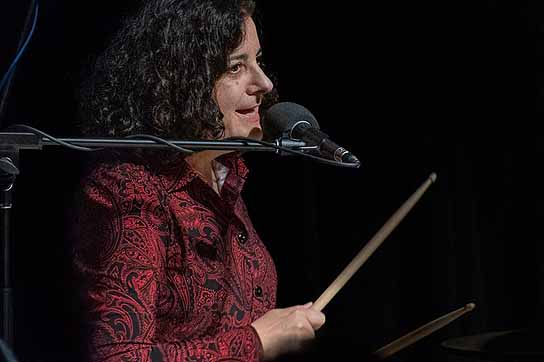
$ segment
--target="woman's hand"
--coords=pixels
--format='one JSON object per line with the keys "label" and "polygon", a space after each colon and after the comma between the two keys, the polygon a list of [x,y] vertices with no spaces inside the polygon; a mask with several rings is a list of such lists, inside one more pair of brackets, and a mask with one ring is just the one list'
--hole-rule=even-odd
{"label": "woman's hand", "polygon": [[301,349],[304,344],[315,337],[315,331],[319,329],[325,322],[325,315],[311,308],[312,302],[307,304],[281,309],[274,309],[269,311],[251,324],[259,336],[263,347],[265,361],[269,361],[284,353],[293,352]]}

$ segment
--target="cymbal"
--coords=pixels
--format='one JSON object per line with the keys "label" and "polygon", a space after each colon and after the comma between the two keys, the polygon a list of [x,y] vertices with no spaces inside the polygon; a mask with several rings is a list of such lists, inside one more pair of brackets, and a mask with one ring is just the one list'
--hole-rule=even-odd
{"label": "cymbal", "polygon": [[544,360],[544,332],[531,329],[518,329],[516,330],[510,330],[484,333],[461,337],[453,338],[442,342],[441,346],[451,353],[461,355],[481,358],[496,361],[505,361],[514,359],[532,361],[538,360],[540,361]]}

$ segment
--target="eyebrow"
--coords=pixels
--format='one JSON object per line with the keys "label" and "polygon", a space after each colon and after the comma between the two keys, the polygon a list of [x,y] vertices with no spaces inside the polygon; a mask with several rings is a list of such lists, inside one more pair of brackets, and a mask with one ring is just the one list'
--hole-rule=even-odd
{"label": "eyebrow", "polygon": [[[231,62],[237,60],[247,60],[249,56],[245,53],[241,53],[243,54],[236,55],[229,57],[229,62]],[[258,58],[262,56],[262,49],[259,49],[256,55],[256,58]]]}

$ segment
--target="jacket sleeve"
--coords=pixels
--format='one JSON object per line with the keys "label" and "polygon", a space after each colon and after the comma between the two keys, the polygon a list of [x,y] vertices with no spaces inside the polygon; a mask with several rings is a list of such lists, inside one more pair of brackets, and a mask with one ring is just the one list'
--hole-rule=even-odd
{"label": "jacket sleeve", "polygon": [[81,296],[88,325],[88,354],[90,362],[126,362],[236,361],[261,361],[263,352],[260,340],[256,332],[250,325],[196,338],[169,340],[160,335],[157,317],[157,301],[164,275],[164,254],[162,248],[163,239],[168,233],[167,213],[161,205],[159,195],[145,176],[145,171],[121,170],[93,174],[84,184],[78,226],[79,231],[74,250],[74,266],[82,281]]}

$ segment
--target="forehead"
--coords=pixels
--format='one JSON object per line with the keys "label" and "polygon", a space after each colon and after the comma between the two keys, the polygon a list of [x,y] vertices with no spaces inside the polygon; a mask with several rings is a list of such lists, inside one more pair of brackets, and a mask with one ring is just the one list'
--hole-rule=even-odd
{"label": "forehead", "polygon": [[248,16],[244,20],[244,37],[239,47],[233,51],[233,54],[251,52],[256,53],[260,48],[260,44],[255,24],[252,18]]}

